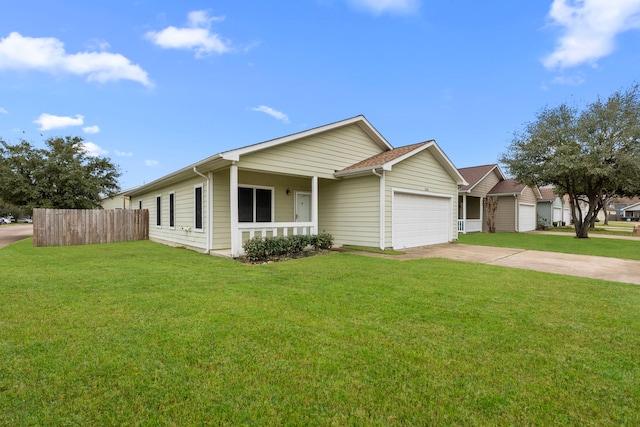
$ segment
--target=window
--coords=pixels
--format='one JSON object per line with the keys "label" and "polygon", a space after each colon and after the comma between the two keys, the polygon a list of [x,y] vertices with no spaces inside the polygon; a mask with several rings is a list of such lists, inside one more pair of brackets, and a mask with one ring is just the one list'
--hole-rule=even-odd
{"label": "window", "polygon": [[199,229],[199,230],[203,229],[203,211],[202,186],[197,186],[199,187],[195,187],[194,197],[195,203],[195,229]]}
{"label": "window", "polygon": [[170,192],[169,197],[169,227],[174,229],[175,225],[175,194]]}
{"label": "window", "polygon": [[238,222],[272,222],[272,190],[263,188],[238,187]]}
{"label": "window", "polygon": [[139,209],[141,210],[143,205],[142,204],[142,200],[139,200],[138,206],[139,205],[138,209]]}
{"label": "window", "polygon": [[161,225],[161,196],[157,196],[156,199],[156,224],[159,228]]}

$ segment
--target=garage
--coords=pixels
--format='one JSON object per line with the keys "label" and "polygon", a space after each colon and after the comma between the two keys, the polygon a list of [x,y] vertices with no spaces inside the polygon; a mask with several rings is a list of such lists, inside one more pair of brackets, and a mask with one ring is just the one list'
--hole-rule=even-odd
{"label": "garage", "polygon": [[520,203],[518,211],[519,216],[518,223],[518,231],[521,232],[532,231],[536,229],[536,206],[534,205]]}
{"label": "garage", "polygon": [[395,192],[394,196],[392,213],[393,217],[392,246],[397,249],[444,243],[451,241],[452,225],[452,205],[451,198],[418,194]]}

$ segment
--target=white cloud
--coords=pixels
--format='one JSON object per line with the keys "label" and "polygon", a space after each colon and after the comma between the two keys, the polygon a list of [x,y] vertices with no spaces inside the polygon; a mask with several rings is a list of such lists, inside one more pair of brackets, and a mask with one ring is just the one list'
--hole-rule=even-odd
{"label": "white cloud", "polygon": [[116,156],[123,157],[132,157],[133,155],[133,153],[131,152],[123,152],[116,150],[114,152]]}
{"label": "white cloud", "polygon": [[82,145],[85,150],[86,154],[93,157],[96,157],[108,154],[109,152],[105,150],[96,144],[92,142],[86,142],[82,143]]}
{"label": "white cloud", "polygon": [[167,49],[177,49],[194,50],[197,58],[203,57],[209,54],[215,53],[222,54],[231,50],[230,46],[228,41],[222,39],[219,34],[211,32],[211,23],[223,21],[224,17],[209,16],[208,11],[203,10],[199,11],[193,11],[188,14],[188,20],[187,27],[178,28],[173,26],[170,26],[160,31],[150,31],[145,34],[145,37],[160,47]]}
{"label": "white cloud", "polygon": [[68,127],[73,126],[82,126],[84,123],[84,117],[78,114],[75,118],[67,116],[57,116],[49,114],[43,113],[35,120],[32,122],[40,125],[39,130],[44,131],[48,130]]}
{"label": "white cloud", "polygon": [[554,78],[551,82],[553,84],[565,85],[570,86],[578,86],[584,83],[586,81],[585,80],[582,76],[578,75],[573,75],[575,76],[559,76]]}
{"label": "white cloud", "polygon": [[160,164],[159,163],[159,162],[155,160],[145,160],[145,165],[150,167],[154,167]]}
{"label": "white cloud", "polygon": [[99,126],[95,125],[92,126],[84,127],[83,126],[83,131],[88,134],[96,134],[100,132],[100,130]]}
{"label": "white cloud", "polygon": [[543,65],[548,69],[561,69],[575,66],[585,63],[595,64],[597,60],[610,54],[614,48],[614,41],[617,34],[633,29],[640,29],[640,0],[553,0],[548,17],[552,25],[563,28],[563,35],[558,39],[555,51],[543,59]]}
{"label": "white cloud", "polygon": [[350,3],[357,8],[366,10],[378,15],[387,12],[391,13],[406,14],[412,13],[418,10],[420,6],[420,0],[349,0]]}
{"label": "white cloud", "polygon": [[254,111],[262,112],[281,121],[285,123],[289,123],[289,119],[287,115],[279,111],[275,110],[270,107],[262,105],[260,105],[262,106],[250,108]]}
{"label": "white cloud", "polygon": [[4,108],[0,107],[0,114],[8,114],[8,111]]}
{"label": "white cloud", "polygon": [[64,73],[85,76],[88,81],[96,81],[102,83],[121,80],[130,80],[138,82],[146,86],[153,86],[146,71],[134,64],[123,55],[105,52],[82,52],[74,54],[66,53],[63,42],[55,38],[39,38],[25,37],[16,32],[11,32],[8,37],[0,39],[0,69],[36,70],[53,74]]}

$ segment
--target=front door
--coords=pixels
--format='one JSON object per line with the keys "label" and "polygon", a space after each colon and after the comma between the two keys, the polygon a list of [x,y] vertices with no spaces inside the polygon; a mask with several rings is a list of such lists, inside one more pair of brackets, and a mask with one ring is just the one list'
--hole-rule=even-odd
{"label": "front door", "polygon": [[[295,192],[295,222],[311,222],[311,193],[307,192]],[[306,234],[303,228],[299,228],[297,232],[300,234]]]}

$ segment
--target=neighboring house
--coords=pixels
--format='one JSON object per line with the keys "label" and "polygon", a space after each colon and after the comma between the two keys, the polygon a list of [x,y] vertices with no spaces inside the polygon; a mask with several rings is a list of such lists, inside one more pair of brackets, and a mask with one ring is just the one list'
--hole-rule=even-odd
{"label": "neighboring house", "polygon": [[541,198],[537,203],[537,219],[539,224],[550,227],[551,226],[555,226],[568,225],[570,222],[570,208],[566,199],[555,194],[554,189],[550,187],[539,188],[541,197]]}
{"label": "neighboring house", "polygon": [[123,191],[116,194],[114,196],[102,199],[101,204],[104,209],[131,209],[131,201],[128,193],[134,189]]}
{"label": "neighboring house", "polygon": [[610,218],[616,220],[624,220],[624,209],[626,207],[640,202],[640,198],[636,197],[631,198],[625,197],[616,197],[609,203],[609,207],[613,210],[615,210],[615,218]]}
{"label": "neighboring house", "polygon": [[622,208],[622,218],[631,220],[636,221],[640,220],[640,202]]}
{"label": "neighboring house", "polygon": [[536,207],[537,201],[541,196],[537,188],[531,188],[512,179],[506,179],[497,164],[491,164],[458,169],[468,184],[460,186],[458,201],[458,231],[463,233],[488,231],[486,210],[484,204],[486,197],[496,197],[498,202],[495,217],[496,231],[515,232],[523,232],[535,230],[537,224],[536,219]]}
{"label": "neighboring house", "polygon": [[216,154],[128,192],[132,208],[150,209],[150,239],[201,250],[236,256],[241,255],[243,242],[254,236],[331,233],[337,246],[349,244],[383,248],[402,248],[449,242],[457,239],[457,187],[466,183],[455,167],[433,140],[394,149],[362,115],[273,140]]}

